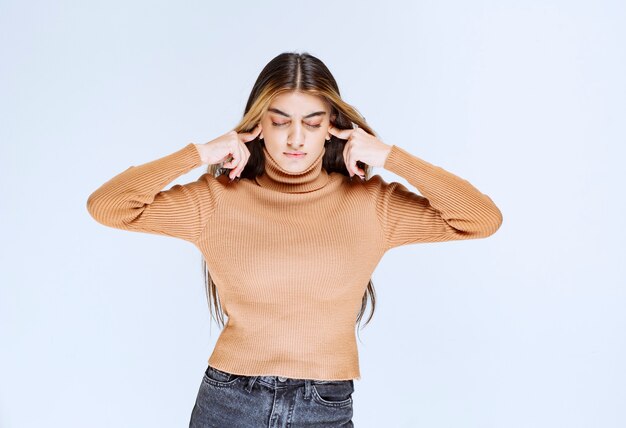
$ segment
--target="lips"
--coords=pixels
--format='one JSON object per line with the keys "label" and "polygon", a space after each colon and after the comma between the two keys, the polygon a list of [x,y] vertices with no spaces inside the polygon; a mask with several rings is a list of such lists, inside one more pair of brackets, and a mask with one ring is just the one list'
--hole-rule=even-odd
{"label": "lips", "polygon": [[284,152],[285,155],[289,157],[296,158],[300,158],[307,154],[303,152]]}

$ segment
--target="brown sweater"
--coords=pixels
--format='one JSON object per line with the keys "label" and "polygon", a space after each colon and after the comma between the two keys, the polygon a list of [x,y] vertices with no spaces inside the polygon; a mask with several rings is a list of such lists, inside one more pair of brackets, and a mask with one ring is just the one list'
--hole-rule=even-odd
{"label": "brown sweater", "polygon": [[171,236],[191,242],[202,252],[217,289],[222,307],[228,318],[208,362],[216,368],[241,375],[267,375],[324,380],[361,379],[355,331],[357,315],[368,283],[375,268],[386,251],[397,246],[420,243],[482,238],[492,235],[502,224],[502,214],[492,200],[465,180],[425,161],[393,144],[383,168],[404,178],[425,196],[413,193],[399,182],[386,183],[378,174],[365,181],[336,173],[329,174],[322,167],[323,152],[305,172],[295,174],[282,170],[266,150],[266,173],[253,180],[243,179],[230,183],[227,174],[216,178],[205,172],[196,181],[162,190],[169,182],[203,164],[194,143],[190,143],[174,153],[138,166],[131,166],[105,183],[91,194],[87,202],[87,210],[98,223],[119,229]]}

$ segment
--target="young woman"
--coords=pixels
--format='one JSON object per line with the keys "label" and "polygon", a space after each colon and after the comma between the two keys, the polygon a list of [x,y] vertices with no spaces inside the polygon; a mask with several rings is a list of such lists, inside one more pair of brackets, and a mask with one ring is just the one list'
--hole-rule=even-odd
{"label": "young woman", "polygon": [[[207,297],[224,326],[222,311],[228,318],[208,362],[191,416],[190,427],[318,426],[351,427],[353,380],[361,379],[354,328],[361,319],[369,296],[374,313],[375,297],[371,274],[386,251],[400,245],[482,238],[495,234],[502,222],[502,214],[492,200],[467,181],[398,147],[382,142],[357,111],[342,99],[336,81],[321,60],[306,53],[281,53],[266,65],[253,86],[241,122],[231,131],[204,144],[191,143],[166,156],[122,171],[93,192],[86,203],[92,218],[107,226],[133,231],[165,235],[190,241],[202,252],[206,275]],[[370,176],[372,167],[383,167],[405,179],[423,194],[417,195],[398,182],[387,183],[378,175]],[[162,190],[176,178],[204,164],[209,169],[195,181]]]}

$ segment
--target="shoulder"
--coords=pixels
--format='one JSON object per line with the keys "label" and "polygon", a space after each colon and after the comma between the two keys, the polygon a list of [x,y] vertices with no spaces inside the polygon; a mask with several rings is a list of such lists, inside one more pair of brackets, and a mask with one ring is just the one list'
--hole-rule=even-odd
{"label": "shoulder", "polygon": [[200,191],[204,192],[208,192],[216,196],[221,195],[228,185],[229,181],[227,175],[223,174],[216,177],[211,172],[205,172],[196,180],[194,184]]}
{"label": "shoulder", "polygon": [[377,174],[372,176],[368,179],[361,182],[363,187],[370,193],[374,194],[377,193],[382,193],[390,189],[390,188],[394,188],[401,184],[396,182],[387,182],[381,175]]}
{"label": "shoulder", "polygon": [[363,187],[371,198],[377,201],[385,201],[394,200],[398,198],[418,199],[422,200],[422,197],[414,192],[402,183],[395,181],[387,181],[381,176],[377,174],[362,182]]}
{"label": "shoulder", "polygon": [[206,172],[197,179],[209,186],[224,186],[228,184],[229,180],[226,174],[222,174],[216,177],[210,172]]}
{"label": "shoulder", "polygon": [[403,187],[402,184],[395,182],[388,182],[381,176],[377,174],[370,177],[366,180],[361,180],[358,176],[350,177],[340,173],[330,173],[331,181],[337,183],[336,187],[350,194],[363,196],[369,199],[378,199],[389,193],[394,191],[398,186]]}

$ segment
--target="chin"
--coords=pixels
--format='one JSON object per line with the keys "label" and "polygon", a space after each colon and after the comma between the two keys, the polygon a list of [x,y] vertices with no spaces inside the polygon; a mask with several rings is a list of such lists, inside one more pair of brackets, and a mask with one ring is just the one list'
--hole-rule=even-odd
{"label": "chin", "polygon": [[300,165],[296,166],[292,165],[281,165],[283,169],[289,172],[294,173],[299,173],[304,171],[311,165],[309,164],[305,165]]}

